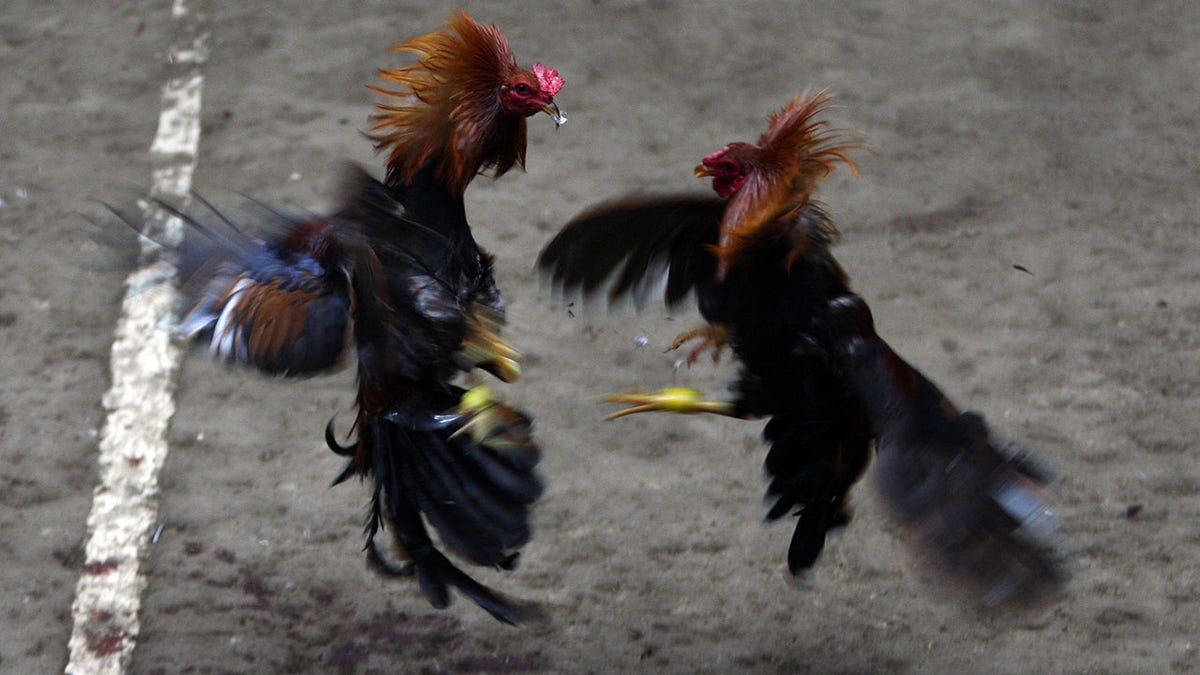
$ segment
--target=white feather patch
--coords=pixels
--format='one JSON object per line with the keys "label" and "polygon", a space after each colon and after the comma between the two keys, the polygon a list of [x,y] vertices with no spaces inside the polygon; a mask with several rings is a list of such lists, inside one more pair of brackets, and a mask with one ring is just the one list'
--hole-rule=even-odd
{"label": "white feather patch", "polygon": [[245,291],[253,284],[249,278],[241,277],[233,286],[217,320],[210,345],[210,352],[220,358],[227,360],[232,354],[237,331],[233,316]]}

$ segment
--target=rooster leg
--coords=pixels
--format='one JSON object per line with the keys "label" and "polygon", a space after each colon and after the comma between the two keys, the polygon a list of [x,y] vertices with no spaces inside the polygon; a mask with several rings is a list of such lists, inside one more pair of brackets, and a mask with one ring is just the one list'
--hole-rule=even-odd
{"label": "rooster leg", "polygon": [[726,326],[719,324],[706,324],[696,328],[680,333],[665,351],[674,351],[686,343],[694,339],[701,338],[701,342],[698,346],[691,350],[686,358],[686,363],[690,368],[706,350],[713,349],[712,359],[714,363],[719,363],[722,352],[729,342],[729,331]]}
{"label": "rooster leg", "polygon": [[473,318],[469,323],[467,333],[461,345],[461,355],[470,366],[478,367],[491,373],[504,382],[513,382],[520,376],[519,353],[502,339],[499,334],[499,323],[491,319]]}
{"label": "rooster leg", "polygon": [[630,407],[614,412],[605,418],[609,420],[633,414],[654,411],[664,411],[682,414],[709,413],[736,417],[732,402],[703,400],[700,392],[694,389],[681,387],[667,387],[656,392],[644,393],[638,392],[603,396],[601,400],[618,403],[631,404]]}

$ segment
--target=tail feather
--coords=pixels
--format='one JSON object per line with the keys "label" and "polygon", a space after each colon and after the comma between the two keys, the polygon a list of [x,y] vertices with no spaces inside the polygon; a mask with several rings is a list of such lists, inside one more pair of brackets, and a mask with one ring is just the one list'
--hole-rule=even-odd
{"label": "tail feather", "polygon": [[[404,457],[397,471],[401,479],[401,491],[440,535],[443,544],[477,564],[494,564],[494,558],[500,551],[499,543],[491,532],[459,503],[450,497],[446,486],[447,478],[438,475],[436,470],[430,467],[424,456],[430,450],[413,448],[403,450]],[[418,444],[439,445],[438,438],[429,438],[429,432],[408,432],[402,429],[389,431],[406,437],[401,443],[414,445]],[[400,492],[389,489],[389,500],[392,492]]]}
{"label": "tail feather", "polygon": [[506,447],[490,445],[490,441],[486,444],[463,443],[466,456],[472,460],[467,469],[482,474],[473,478],[478,482],[485,483],[500,493],[500,497],[523,503],[531,503],[539,497],[544,487],[533,472],[541,454],[535,445],[527,445]]}
{"label": "tail feather", "polygon": [[1022,605],[1045,599],[1065,581],[1058,526],[1045,489],[1053,474],[1026,450],[1014,453],[1015,445],[991,432],[981,414],[959,411],[932,382],[898,356],[875,332],[869,308],[861,298],[849,294],[831,302],[829,320],[832,342],[852,388],[863,402],[876,433],[877,462],[876,475],[882,495],[898,519],[909,527],[943,572],[961,583],[983,606]]}
{"label": "tail feather", "polygon": [[[381,527],[390,526],[399,545],[412,560],[411,567],[424,594],[435,607],[444,607],[451,601],[450,589],[456,589],[501,621],[518,624],[536,615],[532,610],[502,596],[469,577],[437,548],[426,526],[432,526],[447,549],[478,565],[514,569],[520,548],[531,539],[530,507],[542,493],[542,483],[536,472],[538,450],[532,439],[529,418],[515,409],[490,399],[467,407],[465,391],[453,387],[425,410],[412,406],[378,415],[360,415],[356,456],[350,466],[374,477],[375,491],[366,530],[369,559],[374,551],[374,536]],[[333,442],[331,449],[340,453],[346,449]]]}
{"label": "tail feather", "polygon": [[443,609],[449,606],[451,600],[449,589],[450,582],[444,573],[445,566],[453,566],[443,557],[444,565],[440,566],[431,563],[430,558],[432,554],[416,565],[416,575],[420,589],[435,609]]}
{"label": "tail feather", "polygon": [[[405,463],[405,472],[413,486],[411,490],[427,520],[433,525],[449,548],[479,565],[496,565],[510,556],[511,550],[527,542],[531,533],[527,520],[526,503],[509,501],[492,494],[492,485],[465,475],[470,467],[466,462],[454,462],[454,456],[462,452],[436,436],[436,432],[406,432],[412,449]],[[417,433],[426,438],[416,438]]]}
{"label": "tail feather", "polygon": [[521,420],[524,430],[511,428],[506,429],[502,439],[491,439],[494,444],[489,444],[489,453],[479,461],[488,471],[496,473],[495,480],[510,486],[515,492],[526,493],[536,489],[540,494],[541,485],[534,486],[526,480],[526,475],[540,462],[540,448],[531,442],[528,431],[530,419],[514,409],[507,409],[521,416]]}
{"label": "tail feather", "polygon": [[[462,571],[433,545],[417,507],[396,490],[397,485],[380,482],[387,499],[385,519],[392,525],[397,542],[412,559],[413,572],[422,592],[435,609],[444,609],[451,603],[451,588],[456,589],[498,620],[511,625],[519,625],[536,619],[538,615],[534,609],[495,592]],[[374,545],[372,531],[367,542],[369,559]],[[394,461],[386,460],[381,464],[394,465]],[[376,500],[376,509],[380,506]]]}
{"label": "tail feather", "polygon": [[443,609],[450,603],[449,588],[453,587],[498,620],[511,625],[521,625],[538,619],[538,613],[532,608],[490,589],[463,572],[441,553],[431,548],[422,555],[414,557],[418,582],[422,590],[435,608]]}
{"label": "tail feather", "polygon": [[[519,546],[528,540],[527,506],[533,501],[529,492],[515,492],[498,483],[493,475],[484,471],[472,461],[448,461],[448,457],[461,456],[468,457],[488,454],[471,447],[470,443],[460,437],[444,442],[442,452],[422,453],[422,465],[435,475],[429,478],[447,493],[443,503],[461,507],[471,516],[481,521],[486,525],[494,525],[497,533],[514,532],[524,532],[526,539],[504,544],[508,546]],[[536,482],[535,477],[531,474],[524,477],[527,482]]]}

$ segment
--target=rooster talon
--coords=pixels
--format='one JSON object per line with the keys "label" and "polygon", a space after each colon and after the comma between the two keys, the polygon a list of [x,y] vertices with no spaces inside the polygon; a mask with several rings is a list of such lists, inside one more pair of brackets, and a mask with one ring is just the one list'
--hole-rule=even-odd
{"label": "rooster talon", "polygon": [[703,400],[698,390],[682,387],[667,387],[655,392],[646,393],[634,392],[602,396],[600,400],[616,403],[632,404],[628,407],[605,416],[607,420],[644,412],[663,411],[683,414],[708,413],[726,415],[733,415],[731,403],[724,401],[713,401]]}
{"label": "rooster talon", "polygon": [[478,367],[490,373],[505,382],[513,382],[520,377],[519,352],[500,337],[503,320],[494,310],[478,305],[468,319],[468,331],[461,346],[461,356],[467,367]]}
{"label": "rooster talon", "polygon": [[605,416],[605,420],[612,420],[629,415],[663,409],[652,404],[642,404],[622,409]]}
{"label": "rooster talon", "polygon": [[685,360],[686,365],[690,368],[700,357],[706,350],[712,348],[712,361],[715,365],[720,363],[723,346],[719,344],[714,344],[710,341],[706,341],[690,351]]}
{"label": "rooster talon", "polygon": [[490,388],[485,385],[479,385],[463,393],[453,416],[460,425],[451,435],[452,439],[467,434],[474,442],[498,450],[524,448],[529,448],[531,444],[529,433],[529,419],[518,410],[496,399]]}
{"label": "rooster talon", "polygon": [[664,353],[676,350],[693,339],[701,339],[700,344],[693,348],[682,361],[690,368],[700,357],[704,352],[711,349],[713,353],[712,357],[714,365],[720,362],[721,355],[729,340],[728,327],[716,324],[708,324],[680,333],[666,349]]}

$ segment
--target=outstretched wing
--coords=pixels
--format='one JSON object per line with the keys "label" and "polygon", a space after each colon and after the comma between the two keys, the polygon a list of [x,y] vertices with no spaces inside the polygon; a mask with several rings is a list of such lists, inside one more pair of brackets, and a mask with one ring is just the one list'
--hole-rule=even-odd
{"label": "outstretched wing", "polygon": [[537,264],[539,271],[555,290],[567,296],[581,295],[587,298],[606,292],[609,305],[630,297],[639,310],[652,298],[661,295],[669,306],[679,305],[693,290],[710,285],[715,277],[716,259],[708,248],[716,244],[719,225],[726,203],[718,198],[695,196],[627,197],[593,206],[570,221],[540,253]]}
{"label": "outstretched wing", "polygon": [[833,343],[851,386],[865,407],[877,434],[877,479],[884,497],[900,521],[908,526],[945,572],[964,583],[984,606],[1035,603],[1059,586],[1065,577],[1057,539],[1058,524],[1044,489],[1052,474],[1026,450],[990,432],[981,414],[959,411],[932,382],[898,356],[875,332],[869,308],[859,296],[845,295],[830,303],[829,325]]}
{"label": "outstretched wing", "polygon": [[[345,348],[350,299],[346,273],[334,254],[334,236],[340,222],[331,218],[292,218],[263,207],[255,236],[250,235],[197,195],[196,200],[208,208],[216,222],[208,223],[166,204],[158,204],[180,218],[192,229],[179,248],[181,270],[184,275],[176,333],[178,337],[206,345],[213,356],[221,361],[251,366],[269,374],[301,375],[318,373],[336,367]],[[324,251],[324,264],[311,252]],[[135,227],[128,215],[113,211]]]}

